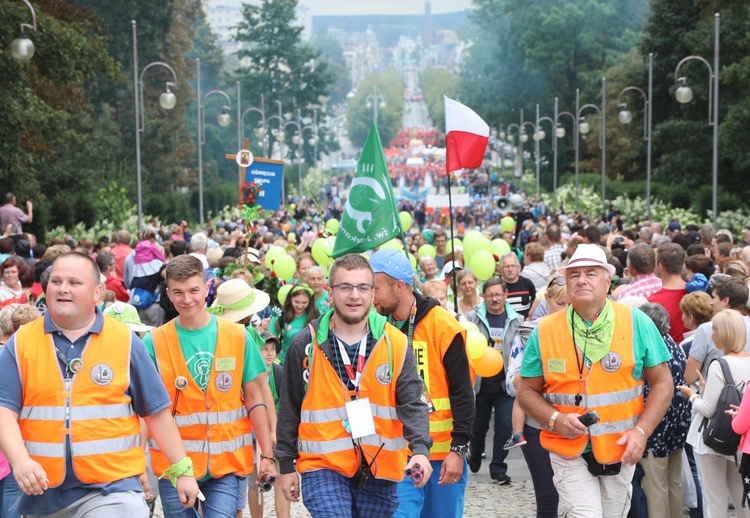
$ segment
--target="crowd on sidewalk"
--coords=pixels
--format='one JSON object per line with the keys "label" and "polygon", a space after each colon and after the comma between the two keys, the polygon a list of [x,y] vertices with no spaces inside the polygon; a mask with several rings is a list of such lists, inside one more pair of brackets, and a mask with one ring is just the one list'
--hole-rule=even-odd
{"label": "crowd on sidewalk", "polygon": [[[0,218],[14,217],[0,241],[0,380],[0,429],[2,516],[39,515],[144,516],[158,494],[166,517],[200,509],[204,516],[263,515],[262,497],[274,486],[277,516],[286,516],[299,499],[313,516],[462,516],[468,477],[480,470],[494,413],[490,476],[498,485],[512,485],[506,461],[508,450],[521,447],[534,483],[537,516],[626,516],[629,509],[655,516],[724,516],[732,504],[738,516],[750,516],[742,498],[750,491],[749,403],[743,398],[724,409],[725,386],[735,385],[741,394],[750,379],[750,225],[737,236],[725,230],[645,221],[631,228],[613,211],[602,221],[528,200],[512,229],[497,224],[502,214],[488,194],[455,220],[458,238],[473,228],[507,243],[508,252],[495,257],[495,273],[482,281],[468,265],[460,241],[449,242],[448,221],[406,201],[399,208],[411,212],[415,222],[403,242],[419,260],[415,266],[401,250],[385,249],[323,261],[313,245],[327,233],[326,221],[340,218],[346,198],[336,189],[322,206],[303,197],[247,230],[239,220],[221,218],[192,230],[185,220],[163,227],[152,220],[136,237],[123,230],[96,240],[55,239],[43,244],[21,227],[33,218],[31,205],[24,214],[9,194]],[[472,331],[503,355],[503,367],[494,376],[478,377],[467,344]],[[293,258],[297,268],[279,280],[266,256],[277,248]],[[705,433],[719,413],[729,417],[721,436],[735,445],[724,450]],[[420,252],[429,243],[435,254]]]}

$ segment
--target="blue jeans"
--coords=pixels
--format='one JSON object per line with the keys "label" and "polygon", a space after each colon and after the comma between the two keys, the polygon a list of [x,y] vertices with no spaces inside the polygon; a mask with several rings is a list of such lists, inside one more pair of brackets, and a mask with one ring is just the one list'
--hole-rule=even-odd
{"label": "blue jeans", "polygon": [[[205,502],[200,503],[203,509],[203,518],[235,518],[239,496],[239,478],[233,474],[229,474],[217,479],[212,478],[198,484],[201,491],[205,497]],[[184,508],[180,502],[177,491],[172,485],[169,479],[165,478],[159,481],[160,497],[165,518],[194,518],[198,516],[196,507],[192,508]]]}
{"label": "blue jeans", "polygon": [[20,490],[12,472],[3,480],[4,484],[2,491],[2,504],[0,507],[0,518],[20,518],[20,515],[11,513],[10,510],[21,494]]}
{"label": "blue jeans", "polygon": [[473,429],[473,437],[470,444],[472,459],[479,459],[485,450],[485,439],[488,431],[493,409],[495,410],[493,448],[493,454],[489,469],[491,475],[503,475],[507,473],[507,464],[504,462],[509,452],[503,448],[505,442],[512,434],[512,427],[511,416],[514,399],[502,391],[496,394],[483,393],[480,389],[476,396],[476,411]]}
{"label": "blue jeans", "polygon": [[531,476],[534,489],[537,508],[536,518],[557,518],[558,511],[559,496],[553,482],[553,472],[548,451],[540,445],[540,430],[524,424],[523,431],[527,444],[521,447],[526,462]]}
{"label": "blue jeans", "polygon": [[301,483],[303,494],[303,503],[313,518],[387,518],[392,517],[398,505],[397,483],[390,481],[373,478],[369,478],[360,490],[355,490],[352,485],[352,479],[331,470],[322,469],[317,471],[303,473]]}
{"label": "blue jeans", "polygon": [[403,481],[398,484],[398,494],[399,506],[394,516],[396,518],[462,518],[464,511],[464,501],[465,491],[468,479],[468,464],[464,460],[463,467],[463,473],[457,483],[444,485],[438,485],[439,477],[442,467],[443,461],[430,461],[433,472],[427,484],[421,488],[415,488],[414,483],[411,477],[405,477]]}

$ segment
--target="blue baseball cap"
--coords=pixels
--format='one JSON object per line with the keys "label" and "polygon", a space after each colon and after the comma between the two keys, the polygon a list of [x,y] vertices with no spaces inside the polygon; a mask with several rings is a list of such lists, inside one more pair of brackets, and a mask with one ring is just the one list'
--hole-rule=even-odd
{"label": "blue baseball cap", "polygon": [[397,280],[399,280],[410,286],[413,284],[413,269],[409,260],[403,250],[387,249],[381,249],[374,253],[370,259],[370,263],[375,273],[384,273]]}

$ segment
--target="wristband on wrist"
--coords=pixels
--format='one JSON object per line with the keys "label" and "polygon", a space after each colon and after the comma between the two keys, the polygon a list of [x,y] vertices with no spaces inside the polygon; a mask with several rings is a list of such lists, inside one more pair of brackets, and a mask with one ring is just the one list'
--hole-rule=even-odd
{"label": "wristband on wrist", "polygon": [[169,477],[170,480],[173,486],[176,487],[177,479],[183,476],[194,476],[194,469],[192,460],[188,457],[185,458],[169,467],[159,478]]}
{"label": "wristband on wrist", "polygon": [[692,403],[693,403],[695,399],[700,398],[700,395],[696,393],[695,393],[689,398],[689,402]]}
{"label": "wristband on wrist", "polygon": [[645,439],[648,439],[648,435],[646,433],[640,426],[636,425],[632,428],[638,431],[643,435]]}
{"label": "wristband on wrist", "polygon": [[277,461],[276,460],[276,458],[272,456],[264,456],[262,455],[260,456],[261,460],[266,459],[264,460],[269,460],[273,462]]}
{"label": "wristband on wrist", "polygon": [[554,430],[556,420],[560,413],[559,411],[555,411],[552,415],[549,421],[548,426],[549,430]]}

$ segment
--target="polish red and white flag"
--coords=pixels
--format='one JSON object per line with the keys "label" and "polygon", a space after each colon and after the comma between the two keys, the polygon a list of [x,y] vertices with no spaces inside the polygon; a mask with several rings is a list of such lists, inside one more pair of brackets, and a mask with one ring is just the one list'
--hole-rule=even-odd
{"label": "polish red and white flag", "polygon": [[489,139],[490,129],[487,123],[470,108],[456,101],[444,96],[445,110],[446,144],[446,167],[448,173],[464,169],[473,169],[481,166]]}

